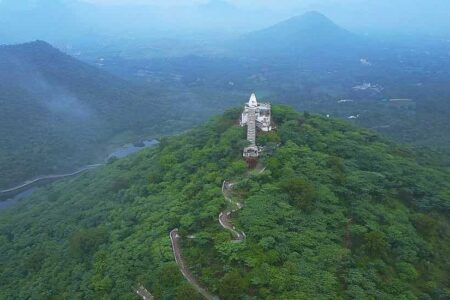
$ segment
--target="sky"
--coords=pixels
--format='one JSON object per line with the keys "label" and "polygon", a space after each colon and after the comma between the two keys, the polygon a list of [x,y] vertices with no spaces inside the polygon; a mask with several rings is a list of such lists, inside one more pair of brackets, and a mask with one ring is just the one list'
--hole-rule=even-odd
{"label": "sky", "polygon": [[171,35],[187,36],[194,33],[205,32],[240,34],[270,26],[275,23],[296,15],[300,15],[311,10],[319,11],[327,16],[340,26],[359,34],[413,34],[450,36],[450,0],[0,0],[0,43],[4,41],[22,41],[31,39],[58,40],[76,40],[82,37],[117,36],[132,38],[138,38],[152,35],[157,36]]}

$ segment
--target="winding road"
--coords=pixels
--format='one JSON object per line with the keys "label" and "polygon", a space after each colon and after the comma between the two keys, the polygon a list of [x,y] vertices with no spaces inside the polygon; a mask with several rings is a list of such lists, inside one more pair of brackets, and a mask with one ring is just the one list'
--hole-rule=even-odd
{"label": "winding road", "polygon": [[31,185],[39,183],[40,181],[49,180],[54,180],[66,177],[74,176],[91,169],[97,168],[98,167],[103,165],[105,164],[92,164],[94,165],[89,165],[71,173],[54,175],[48,175],[40,176],[32,180],[29,180],[17,186],[8,189],[2,190],[0,190],[0,195],[3,194],[11,193],[30,187]]}

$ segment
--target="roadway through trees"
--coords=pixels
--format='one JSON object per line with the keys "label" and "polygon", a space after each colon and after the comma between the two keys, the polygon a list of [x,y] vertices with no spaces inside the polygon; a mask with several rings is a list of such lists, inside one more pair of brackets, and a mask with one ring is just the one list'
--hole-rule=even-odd
{"label": "roadway through trees", "polygon": [[32,180],[29,180],[17,186],[8,189],[0,190],[0,196],[4,195],[18,191],[20,191],[26,188],[29,188],[38,183],[45,180],[54,180],[74,176],[84,172],[105,165],[103,164],[94,164],[92,165],[88,165],[79,169],[79,170],[69,173],[65,174],[51,175],[46,175],[40,176]]}

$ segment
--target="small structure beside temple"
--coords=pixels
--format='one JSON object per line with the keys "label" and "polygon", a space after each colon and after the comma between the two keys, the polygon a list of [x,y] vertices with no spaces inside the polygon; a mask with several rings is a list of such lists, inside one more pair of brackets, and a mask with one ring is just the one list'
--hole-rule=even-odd
{"label": "small structure beside temple", "polygon": [[250,146],[244,148],[243,155],[246,158],[257,158],[260,152],[260,148],[256,144],[256,136],[257,130],[268,132],[272,130],[271,121],[271,107],[270,103],[258,103],[255,94],[253,93],[250,98],[248,103],[246,104],[241,116],[240,123],[242,127],[247,125],[247,139],[250,143]]}

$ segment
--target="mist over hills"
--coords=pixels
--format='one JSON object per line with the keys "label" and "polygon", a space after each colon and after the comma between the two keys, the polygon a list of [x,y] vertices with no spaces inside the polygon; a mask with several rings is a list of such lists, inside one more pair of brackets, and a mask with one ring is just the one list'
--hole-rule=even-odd
{"label": "mist over hills", "polygon": [[88,162],[97,161],[105,156],[107,145],[120,133],[126,135],[118,139],[114,143],[126,142],[143,135],[150,135],[172,130],[171,125],[177,127],[176,109],[170,109],[165,97],[155,89],[142,88],[73,58],[42,41],[38,41],[24,44],[0,47],[0,166],[0,188],[39,175],[70,170]]}

